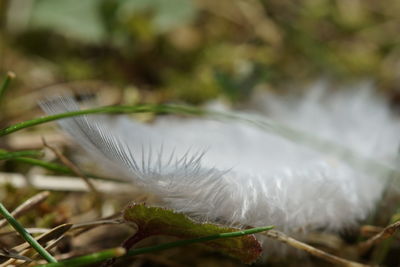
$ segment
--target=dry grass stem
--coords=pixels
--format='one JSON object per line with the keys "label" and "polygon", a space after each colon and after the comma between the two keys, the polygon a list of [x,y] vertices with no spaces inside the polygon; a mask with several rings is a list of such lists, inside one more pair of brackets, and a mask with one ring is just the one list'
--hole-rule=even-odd
{"label": "dry grass stem", "polygon": [[108,219],[104,219],[102,220],[98,220],[90,222],[76,224],[75,223],[71,229],[72,229],[91,228],[104,225],[116,224],[120,224],[124,222],[118,219],[114,219],[106,220]]}
{"label": "dry grass stem", "polygon": [[[37,189],[42,190],[61,191],[66,192],[70,191],[75,192],[89,192],[88,188],[85,182],[75,177],[67,176],[59,176],[36,174],[29,175],[29,183],[28,185],[27,180],[22,174],[16,173],[8,173],[0,172],[0,185],[9,184],[16,188],[23,188],[27,186],[31,186]],[[134,185],[128,184],[122,184],[111,181],[105,181],[97,180],[92,182],[100,192],[110,194],[131,194],[131,195],[139,193],[138,189]]]}
{"label": "dry grass stem", "polygon": [[393,236],[400,228],[400,221],[398,221],[388,226],[378,233],[367,240],[359,244],[359,249],[361,253],[365,252],[374,245],[384,240]]}
{"label": "dry grass stem", "polygon": [[[35,239],[42,245],[54,239],[57,239],[65,234],[72,226],[72,224],[62,224],[52,229],[36,238]],[[31,246],[27,243],[26,242],[13,248],[11,249],[18,252],[22,256],[23,256],[30,252],[32,250]],[[10,266],[16,263],[17,259],[11,259],[1,264],[0,263],[0,267],[5,267]]]}
{"label": "dry grass stem", "polygon": [[12,259],[21,260],[28,262],[32,261],[33,260],[27,257],[6,249],[4,248],[0,248],[0,256]]}
{"label": "dry grass stem", "polygon": [[[30,234],[42,234],[47,232],[51,229],[45,228],[25,228],[26,231]],[[0,237],[10,235],[17,235],[16,231],[5,231],[0,233]]]}
{"label": "dry grass stem", "polygon": [[[44,244],[51,240],[56,239],[61,236],[65,234],[72,226],[72,224],[62,224],[52,229],[36,238],[37,240],[40,244]],[[26,249],[30,247],[30,245],[26,243],[24,243],[22,244],[17,246],[13,248],[13,249],[17,251],[21,251]]]}
{"label": "dry grass stem", "polygon": [[70,229],[72,230],[76,230],[73,234],[74,237],[76,237],[84,233],[97,227],[105,225],[117,224],[121,224],[124,222],[123,221],[116,219],[111,219],[109,220],[100,220],[92,222],[77,224],[76,224]]}
{"label": "dry grass stem", "polygon": [[[24,214],[28,211],[34,208],[48,198],[49,194],[51,194],[47,191],[45,191],[37,194],[25,201],[12,212],[10,213],[14,216],[13,217],[17,218]],[[5,219],[1,219],[3,220],[0,220],[0,228],[5,227],[3,226],[7,225],[7,221]]]}
{"label": "dry grass stem", "polygon": [[302,250],[314,256],[319,258],[337,265],[349,267],[366,267],[370,265],[366,265],[348,260],[339,257],[328,253],[309,245],[288,236],[281,232],[274,230],[269,231],[261,233],[268,237],[279,241],[287,244],[292,247]]}
{"label": "dry grass stem", "polygon": [[47,144],[44,138],[42,138],[43,145],[48,148],[59,158],[61,162],[72,170],[78,177],[82,178],[87,185],[90,190],[97,196],[100,196],[99,192],[89,178],[84,175],[82,171],[74,164],[67,158],[55,148]]}
{"label": "dry grass stem", "polygon": [[368,238],[373,236],[381,232],[385,228],[381,227],[372,225],[364,225],[360,227],[360,235],[363,237]]}

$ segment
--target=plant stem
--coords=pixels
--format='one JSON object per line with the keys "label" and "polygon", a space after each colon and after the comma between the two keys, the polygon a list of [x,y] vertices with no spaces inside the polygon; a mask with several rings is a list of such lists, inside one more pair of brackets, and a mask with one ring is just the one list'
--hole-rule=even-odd
{"label": "plant stem", "polygon": [[363,171],[376,173],[378,175],[387,174],[391,172],[396,174],[400,173],[395,166],[381,162],[372,158],[359,155],[351,150],[328,140],[323,139],[306,132],[300,131],[274,121],[270,119],[257,116],[244,115],[226,112],[210,111],[200,109],[195,107],[180,105],[169,105],[143,104],[145,105],[127,106],[109,106],[83,110],[79,110],[57,114],[21,122],[2,129],[0,131],[0,136],[2,136],[33,126],[60,119],[84,115],[100,113],[142,113],[146,112],[159,113],[191,114],[194,115],[207,115],[212,118],[239,121],[261,129],[265,131],[284,138],[290,141],[308,146],[316,150],[345,160],[350,164]]}
{"label": "plant stem", "polygon": [[51,263],[47,264],[39,265],[36,267],[71,267],[86,266],[112,258],[121,256],[125,254],[126,250],[121,247],[117,247],[119,248],[115,248],[102,251],[82,256],[55,263]]}
{"label": "plant stem", "polygon": [[146,105],[124,106],[111,106],[101,107],[90,109],[73,111],[52,115],[30,120],[18,123],[0,130],[0,137],[17,131],[26,128],[33,126],[60,119],[83,115],[101,113],[142,113],[146,112],[163,113],[169,113],[192,114],[201,114],[206,113],[202,110],[197,108],[187,106],[169,105],[157,105],[150,104]]}
{"label": "plant stem", "polygon": [[7,160],[19,157],[41,157],[43,154],[43,152],[39,150],[28,150],[20,151],[10,152],[0,149],[0,160]]}
{"label": "plant stem", "polygon": [[37,240],[32,237],[25,229],[11,214],[4,206],[1,202],[0,204],[0,213],[8,222],[22,237],[24,239],[45,259],[49,262],[52,263],[56,263],[57,261],[54,257],[39,244]]}
{"label": "plant stem", "polygon": [[395,167],[367,157],[361,156],[347,148],[332,142],[305,132],[297,130],[269,119],[256,116],[244,115],[226,112],[210,111],[200,109],[195,107],[180,105],[169,105],[143,104],[145,105],[125,106],[109,106],[83,110],[79,110],[52,115],[21,122],[7,127],[0,130],[0,136],[2,136],[33,126],[65,118],[84,115],[100,113],[143,113],[147,112],[158,113],[171,113],[180,114],[203,115],[207,115],[212,118],[239,121],[258,128],[284,138],[293,142],[306,145],[318,151],[332,155],[339,158],[344,159],[362,171],[373,172],[381,175],[389,172],[400,173]]}
{"label": "plant stem", "polygon": [[[37,194],[25,201],[14,210],[11,214],[14,218],[17,218],[22,215],[29,210],[38,205],[47,199],[50,194],[48,191],[44,191]],[[7,221],[8,220],[4,219],[0,221],[0,228],[1,228],[6,225],[7,225]]]}
{"label": "plant stem", "polygon": [[[270,230],[274,227],[272,226],[253,228],[235,232],[223,233],[193,239],[187,240],[182,240],[165,244],[149,247],[136,249],[128,251],[122,258],[142,254],[154,252],[187,245],[195,243],[204,242],[218,239],[229,238],[237,237],[245,235],[253,234]],[[84,266],[88,264],[92,264],[97,262],[116,257],[116,255],[111,253],[113,250],[107,250],[105,251],[91,254],[63,261],[56,263],[52,263],[41,265],[39,266],[44,267],[61,267],[65,266],[72,267]],[[121,249],[123,248],[116,248],[114,250]]]}
{"label": "plant stem", "polygon": [[183,246],[195,243],[204,242],[219,239],[239,237],[245,235],[253,234],[270,230],[274,228],[274,226],[267,226],[265,227],[260,227],[248,229],[240,231],[225,233],[221,233],[204,237],[197,238],[186,240],[182,240],[145,248],[140,248],[128,251],[125,256],[131,256],[148,253],[154,252],[167,249]]}
{"label": "plant stem", "polygon": [[[48,162],[34,158],[22,157],[11,158],[10,160],[21,162],[36,166],[39,166],[48,170],[53,171],[59,173],[70,175],[74,175],[74,172],[69,168],[65,166],[56,163]],[[119,183],[126,183],[128,182],[115,178],[108,178],[97,176],[93,174],[89,173],[85,173],[85,175],[91,178],[100,180],[111,181]]]}
{"label": "plant stem", "polygon": [[7,89],[8,88],[11,81],[11,80],[15,78],[15,74],[12,72],[7,72],[6,76],[3,82],[0,87],[0,102],[2,101],[3,97],[4,96]]}
{"label": "plant stem", "polygon": [[13,161],[16,161],[25,163],[36,166],[39,166],[52,171],[65,174],[73,174],[73,173],[69,168],[59,164],[55,163],[48,162],[41,160],[32,158],[22,157],[18,157],[16,158],[12,158]]}

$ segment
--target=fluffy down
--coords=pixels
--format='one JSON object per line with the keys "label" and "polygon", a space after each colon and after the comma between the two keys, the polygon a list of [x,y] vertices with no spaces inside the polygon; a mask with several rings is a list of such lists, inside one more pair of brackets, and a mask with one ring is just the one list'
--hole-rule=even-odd
{"label": "fluffy down", "polygon": [[[370,171],[361,165],[356,166],[342,153],[330,152],[331,146],[314,148],[303,141],[296,142],[296,136],[289,138],[281,131],[270,132],[241,121],[200,118],[183,119],[170,116],[161,117],[151,124],[142,124],[131,120],[125,116],[109,116],[89,115],[60,120],[61,127],[99,161],[127,179],[162,198],[166,206],[204,220],[220,222],[228,224],[254,226],[274,225],[279,229],[288,231],[321,229],[339,230],[352,225],[367,216],[381,196],[386,184],[388,173]],[[384,99],[372,94],[372,90],[340,91],[333,94],[321,94],[321,88],[315,88],[301,99],[293,100],[272,96],[258,97],[258,105],[262,107],[260,115],[269,114],[272,123],[276,120],[283,124],[343,147],[360,157],[362,162],[364,156],[378,164],[395,162],[400,124],[392,115]],[[54,98],[41,105],[48,114],[77,110],[79,106],[70,98]],[[243,118],[253,118],[249,115],[239,114]]]}

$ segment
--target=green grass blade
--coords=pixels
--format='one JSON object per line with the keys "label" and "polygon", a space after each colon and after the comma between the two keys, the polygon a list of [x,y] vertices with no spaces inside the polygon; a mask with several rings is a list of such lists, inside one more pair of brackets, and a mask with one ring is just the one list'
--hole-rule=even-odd
{"label": "green grass blade", "polygon": [[199,115],[204,113],[204,111],[200,109],[188,106],[168,105],[156,105],[151,104],[147,105],[123,106],[109,106],[75,111],[62,113],[43,117],[22,122],[5,128],[0,130],[0,136],[4,136],[11,133],[30,127],[57,120],[76,116],[92,114],[103,113],[144,113],[144,112],[161,113],[195,114]]}
{"label": "green grass blade", "polygon": [[72,175],[74,173],[68,167],[55,163],[48,162],[41,160],[32,158],[22,157],[18,157],[11,160],[29,164],[30,165],[39,166],[52,171],[59,173]]}
{"label": "green grass blade", "polygon": [[125,106],[109,106],[96,108],[63,113],[39,118],[18,123],[0,130],[0,137],[32,126],[33,126],[60,119],[83,115],[102,113],[142,113],[146,112],[157,113],[168,113],[198,115],[206,115],[211,118],[218,119],[237,121],[259,128],[264,131],[271,133],[286,139],[295,143],[305,145],[316,150],[336,157],[346,161],[351,165],[362,171],[377,173],[379,175],[391,173],[395,173],[399,174],[400,172],[396,167],[373,159],[362,156],[354,152],[347,148],[335,143],[305,132],[297,130],[270,119],[263,117],[251,115],[245,115],[227,112],[207,111],[195,107],[179,105],[159,105],[149,104],[147,105]]}
{"label": "green grass blade", "polygon": [[0,204],[0,213],[8,222],[22,237],[25,240],[45,259],[49,262],[52,263],[56,263],[57,261],[54,257],[39,244],[25,229],[11,214],[4,206],[1,202]]}
{"label": "green grass blade", "polygon": [[203,237],[186,240],[182,240],[150,247],[131,250],[127,252],[126,256],[132,256],[141,254],[150,253],[162,250],[183,246],[195,243],[199,243],[219,239],[228,238],[232,238],[241,236],[246,235],[253,234],[270,230],[274,228],[274,226],[268,226],[262,227],[253,228],[235,232],[222,233]]}
{"label": "green grass blade", "polygon": [[11,152],[4,150],[0,149],[0,160],[8,160],[20,157],[39,157],[43,156],[43,152],[40,150],[28,150]]}
{"label": "green grass blade", "polygon": [[15,77],[15,74],[12,72],[8,72],[3,82],[0,87],[0,104],[11,82]]}
{"label": "green grass blade", "polygon": [[[165,244],[150,247],[135,249],[129,251],[121,258],[143,254],[150,253],[182,246],[189,245],[189,244],[205,242],[218,239],[227,238],[232,238],[267,231],[273,229],[273,225],[264,227],[253,228],[235,232],[224,233],[203,237],[187,240],[182,240]],[[112,255],[113,250],[117,250],[122,248],[117,248],[115,249],[108,250],[101,252],[95,253],[63,261],[55,263],[44,264],[38,266],[47,267],[72,267],[85,266],[89,264],[92,264],[115,257],[116,256]]]}
{"label": "green grass blade", "polygon": [[[38,166],[54,172],[64,174],[76,176],[76,175],[69,167],[55,163],[45,161],[37,159],[25,157],[15,157],[17,158],[12,158],[11,160],[24,163],[31,165]],[[120,183],[128,183],[124,181],[119,179],[113,178],[108,178],[102,177],[89,173],[85,173],[85,175],[91,178],[100,180],[117,182]]]}
{"label": "green grass blade", "polygon": [[41,266],[44,267],[69,267],[88,266],[92,264],[96,263],[109,259],[117,257],[124,255],[126,252],[125,248],[120,247],[119,248],[115,248],[102,251],[86,255],[74,258],[59,262],[40,265],[37,265],[37,267]]}

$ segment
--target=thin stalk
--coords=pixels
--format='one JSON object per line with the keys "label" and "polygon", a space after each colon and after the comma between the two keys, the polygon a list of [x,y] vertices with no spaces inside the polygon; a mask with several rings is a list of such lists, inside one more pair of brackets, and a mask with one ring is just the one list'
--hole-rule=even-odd
{"label": "thin stalk", "polygon": [[111,258],[123,256],[126,252],[125,248],[119,247],[117,248],[109,249],[94,253],[74,258],[55,263],[44,264],[42,265],[37,265],[37,267],[71,267],[86,266],[106,260]]}
{"label": "thin stalk", "polygon": [[187,106],[167,105],[157,105],[149,104],[147,105],[123,106],[109,106],[83,110],[62,113],[38,118],[18,123],[5,128],[0,130],[0,136],[2,136],[33,126],[53,121],[60,119],[83,115],[93,114],[100,113],[142,113],[146,112],[161,113],[170,113],[193,114],[201,114],[205,112],[200,109],[195,108]]}
{"label": "thin stalk", "polygon": [[0,160],[8,160],[20,157],[39,157],[43,156],[43,152],[39,150],[28,150],[11,152],[0,149]]}
{"label": "thin stalk", "polygon": [[158,251],[187,245],[195,243],[205,242],[218,239],[231,238],[238,237],[246,235],[253,234],[270,230],[274,228],[274,226],[268,226],[264,227],[260,227],[248,229],[240,231],[225,233],[221,233],[204,237],[197,238],[186,240],[182,240],[145,248],[140,248],[128,251],[125,256],[132,256],[142,254],[150,253]]}
{"label": "thin stalk", "polygon": [[26,230],[11,214],[4,206],[1,202],[0,204],[0,213],[8,222],[22,237],[25,240],[45,259],[49,262],[52,263],[56,263],[57,261],[54,257],[39,244],[37,240],[32,237]]}
{"label": "thin stalk", "polygon": [[[47,199],[50,194],[48,191],[44,191],[37,194],[25,201],[14,210],[11,214],[15,218],[17,218],[38,205]],[[0,228],[4,227],[3,226],[7,225],[7,220],[3,219],[4,220],[0,220]]]}
{"label": "thin stalk", "polygon": [[8,88],[11,81],[11,80],[15,78],[15,74],[12,72],[7,72],[6,76],[3,82],[0,87],[0,102],[1,102]]}
{"label": "thin stalk", "polygon": [[18,123],[0,130],[0,137],[22,129],[33,126],[60,119],[83,115],[101,113],[141,113],[145,112],[160,113],[169,113],[199,115],[208,115],[210,118],[237,121],[251,125],[295,143],[305,145],[323,153],[329,154],[346,161],[358,169],[367,172],[372,172],[381,175],[391,172],[399,174],[400,172],[396,167],[368,157],[362,156],[347,148],[335,143],[313,135],[309,133],[297,130],[270,119],[263,117],[226,112],[208,111],[200,109],[195,107],[178,105],[157,105],[150,104],[146,105],[126,106],[110,106],[62,113],[39,118]]}
{"label": "thin stalk", "polygon": [[30,164],[30,165],[39,166],[52,171],[64,174],[73,174],[73,173],[69,168],[59,164],[55,163],[48,162],[41,160],[32,158],[24,157],[19,157],[11,159],[14,161]]}
{"label": "thin stalk", "polygon": [[[193,239],[187,240],[182,240],[159,245],[150,247],[136,249],[128,251],[122,258],[143,254],[155,252],[172,248],[179,247],[191,244],[196,243],[204,242],[218,239],[239,237],[245,235],[253,234],[270,230],[274,227],[272,226],[253,228],[235,232],[223,233]],[[97,262],[113,258],[116,255],[110,255],[110,249],[105,251],[91,254],[55,263],[44,264],[38,266],[45,267],[61,267],[68,266],[73,267],[84,266],[89,264],[93,264]],[[123,248],[117,248],[113,250],[119,249],[121,250]]]}
{"label": "thin stalk", "polygon": [[53,147],[48,144],[47,143],[43,137],[42,139],[43,145],[51,150],[65,166],[69,168],[75,175],[81,178],[86,184],[90,190],[96,197],[99,201],[101,198],[101,196],[96,188],[96,187],[86,175],[74,164],[65,156],[54,147]]}
{"label": "thin stalk", "polygon": [[[54,172],[64,174],[71,175],[75,175],[73,171],[69,168],[65,166],[55,163],[48,162],[41,160],[32,158],[24,157],[19,157],[15,158],[12,158],[11,160],[24,163],[31,165],[38,166]],[[117,182],[118,183],[126,183],[128,182],[115,178],[106,178],[94,175],[95,174],[85,173],[85,175],[91,178],[100,180]]]}

